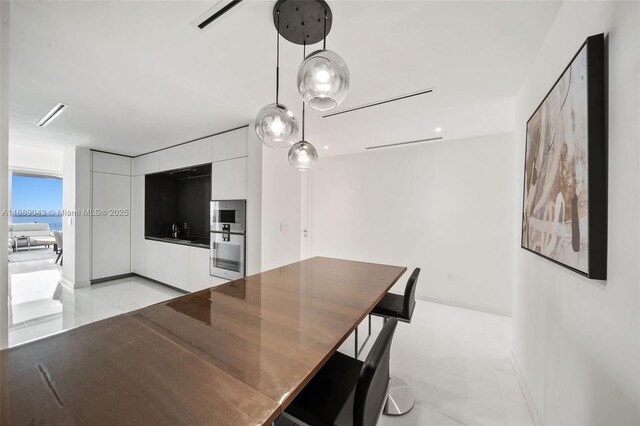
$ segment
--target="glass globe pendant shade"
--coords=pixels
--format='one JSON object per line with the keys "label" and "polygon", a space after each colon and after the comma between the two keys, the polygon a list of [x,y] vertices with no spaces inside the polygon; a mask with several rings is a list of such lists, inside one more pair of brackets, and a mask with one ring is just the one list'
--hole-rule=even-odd
{"label": "glass globe pendant shade", "polygon": [[303,140],[296,143],[289,148],[288,158],[291,165],[298,170],[303,171],[311,170],[318,162],[318,154],[316,148],[310,143]]}
{"label": "glass globe pendant shade", "polygon": [[339,105],[345,98],[349,87],[350,75],[347,65],[341,57],[333,51],[325,50],[317,50],[306,57],[299,67],[297,79],[298,91],[305,102],[313,109],[319,111],[327,111],[332,109]]}
{"label": "glass globe pendant shade", "polygon": [[287,148],[291,145],[297,136],[299,128],[298,122],[291,111],[285,105],[273,103],[265,106],[258,113],[255,122],[255,130],[258,136],[266,146],[273,147]]}

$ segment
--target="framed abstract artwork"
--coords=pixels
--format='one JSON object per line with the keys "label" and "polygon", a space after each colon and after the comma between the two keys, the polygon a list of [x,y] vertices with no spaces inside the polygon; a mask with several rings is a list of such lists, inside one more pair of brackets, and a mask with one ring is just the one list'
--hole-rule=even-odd
{"label": "framed abstract artwork", "polygon": [[592,279],[605,280],[607,272],[607,163],[605,69],[604,34],[590,36],[581,47],[528,121],[526,127],[526,137],[521,247],[525,249]]}

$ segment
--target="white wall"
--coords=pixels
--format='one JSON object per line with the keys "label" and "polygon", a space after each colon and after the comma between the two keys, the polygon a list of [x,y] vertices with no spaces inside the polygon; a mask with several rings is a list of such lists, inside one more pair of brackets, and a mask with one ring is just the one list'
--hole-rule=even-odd
{"label": "white wall", "polygon": [[468,139],[417,145],[322,159],[311,175],[311,254],[408,266],[409,272],[393,291],[401,292],[413,267],[423,268],[417,291],[417,297],[509,315],[511,311],[511,267],[513,261],[511,215],[514,180],[512,162],[513,133],[507,133]]}
{"label": "white wall", "polygon": [[[89,285],[91,274],[91,225],[90,216],[85,216],[78,214],[77,216],[63,217],[63,260],[62,277],[66,282],[75,287],[79,287]],[[83,209],[91,209],[91,154],[89,148],[67,147],[64,151],[63,198],[63,210],[70,212],[76,212],[81,213]]]}
{"label": "white wall", "polygon": [[247,162],[247,210],[246,214],[248,239],[246,248],[247,264],[246,275],[252,275],[260,272],[262,267],[262,175],[263,149],[262,144],[253,130],[253,123],[251,123],[247,132],[247,149],[248,155]]}
{"label": "white wall", "polygon": [[41,173],[46,173],[51,175],[60,176],[63,174],[63,149],[49,149],[38,147],[27,146],[13,143],[9,147],[9,168],[14,171]]}
{"label": "white wall", "polygon": [[[523,171],[526,121],[587,36],[603,32],[607,34],[609,108],[609,200],[608,281],[594,282],[520,249],[519,239],[514,240],[513,249],[517,254],[515,271],[513,351],[525,383],[526,393],[530,396],[541,422],[547,424],[611,425],[640,424],[640,278],[639,269],[640,177],[638,171],[640,132],[640,2],[564,2],[516,99],[516,151],[514,161],[519,184]],[[521,188],[518,184],[513,211],[514,229],[520,230]]]}
{"label": "white wall", "polygon": [[261,243],[262,251],[262,271],[268,270],[300,260],[300,172],[289,165],[286,149],[264,147],[262,151],[262,239]]}
{"label": "white wall", "polygon": [[[10,2],[0,2],[0,210],[8,210],[8,191],[9,187],[8,176],[8,131],[9,117],[8,113],[9,95],[8,91],[9,73],[9,24]],[[1,243],[0,248],[0,349],[8,346],[8,292],[7,245]],[[0,214],[0,235],[6,236],[8,231],[8,217]]]}

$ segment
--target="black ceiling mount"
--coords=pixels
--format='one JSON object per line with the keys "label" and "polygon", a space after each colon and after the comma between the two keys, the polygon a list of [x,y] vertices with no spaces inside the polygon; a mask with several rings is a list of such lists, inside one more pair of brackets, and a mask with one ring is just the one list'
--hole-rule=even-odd
{"label": "black ceiling mount", "polygon": [[[282,37],[295,44],[302,45],[304,44],[309,45],[322,41],[325,36],[329,34],[332,23],[332,13],[330,8],[324,0],[278,0],[274,7],[273,14],[274,24],[278,30],[278,11],[280,12],[279,25],[279,32]],[[326,30],[325,27],[325,15],[326,17]]]}

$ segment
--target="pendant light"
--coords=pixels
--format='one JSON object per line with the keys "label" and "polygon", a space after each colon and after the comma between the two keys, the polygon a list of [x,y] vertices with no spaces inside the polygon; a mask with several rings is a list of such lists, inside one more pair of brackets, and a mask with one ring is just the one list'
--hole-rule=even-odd
{"label": "pendant light", "polygon": [[339,105],[345,98],[349,88],[350,78],[349,70],[344,60],[336,53],[326,49],[327,22],[328,18],[325,9],[323,40],[323,48],[313,52],[303,60],[299,67],[297,78],[298,91],[303,100],[313,109],[319,111],[328,111]]}
{"label": "pendant light", "polygon": [[[305,140],[305,104],[303,101],[302,106],[302,139],[290,147],[288,157],[290,164],[299,171],[307,171],[313,169],[318,162],[318,153],[315,147],[310,143]],[[303,58],[305,52],[306,46],[303,45]]]}
{"label": "pendant light", "polygon": [[305,140],[305,105],[303,101],[302,135],[302,140],[296,143],[289,148],[288,158],[291,165],[299,171],[307,171],[313,169],[318,162],[318,153],[315,147],[310,143]]}
{"label": "pendant light", "polygon": [[277,20],[276,26],[277,32],[277,40],[276,81],[276,101],[263,107],[257,114],[255,122],[255,130],[258,136],[265,145],[271,147],[278,147],[285,148],[290,146],[297,136],[299,128],[298,123],[293,114],[287,107],[279,103],[279,56],[280,24],[279,20],[280,14],[279,10],[276,10]]}

